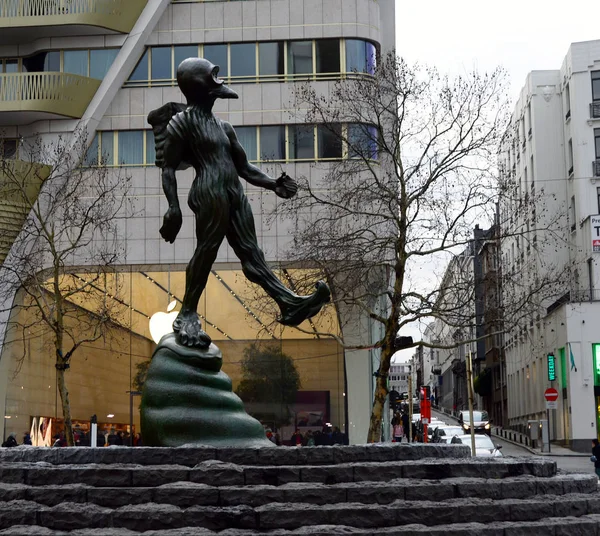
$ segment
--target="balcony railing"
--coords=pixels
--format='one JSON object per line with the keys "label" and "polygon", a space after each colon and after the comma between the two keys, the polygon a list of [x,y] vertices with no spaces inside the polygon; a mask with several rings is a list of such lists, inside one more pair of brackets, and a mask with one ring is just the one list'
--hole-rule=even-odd
{"label": "balcony railing", "polygon": [[590,118],[600,118],[600,101],[598,101],[590,103]]}
{"label": "balcony railing", "polygon": [[595,177],[600,177],[600,159],[599,159],[592,161],[593,170],[592,170],[594,178]]}
{"label": "balcony railing", "polygon": [[124,33],[129,33],[148,0],[0,0],[0,28],[36,27],[43,26],[83,25],[96,26]]}
{"label": "balcony railing", "polygon": [[102,81],[74,74],[53,72],[38,72],[36,73],[18,73],[0,74],[0,118],[2,112],[43,112],[71,118],[81,118]]}
{"label": "balcony railing", "polygon": [[14,241],[19,234],[29,212],[29,205],[24,202],[25,196],[32,201],[36,199],[43,182],[49,175],[51,171],[50,167],[39,164],[13,160],[0,160],[0,264],[4,261]]}

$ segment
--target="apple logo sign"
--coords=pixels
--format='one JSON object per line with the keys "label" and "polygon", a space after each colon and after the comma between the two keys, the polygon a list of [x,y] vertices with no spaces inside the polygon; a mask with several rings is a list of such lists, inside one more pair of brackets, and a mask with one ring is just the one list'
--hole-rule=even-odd
{"label": "apple logo sign", "polygon": [[150,318],[149,325],[149,330],[152,338],[157,345],[163,336],[169,333],[173,332],[173,323],[179,312],[172,310],[177,306],[177,301],[173,300],[167,307],[167,312],[157,312]]}

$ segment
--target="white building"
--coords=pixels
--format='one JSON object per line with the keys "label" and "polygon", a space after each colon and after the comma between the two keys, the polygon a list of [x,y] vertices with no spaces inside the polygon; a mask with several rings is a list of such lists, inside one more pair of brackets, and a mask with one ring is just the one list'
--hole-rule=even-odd
{"label": "white building", "polygon": [[[599,237],[596,217],[600,212],[600,40],[572,44],[559,70],[530,72],[514,111],[500,155],[502,175],[515,186],[513,199],[502,206],[502,235],[513,230],[517,235],[502,242],[502,268],[505,274],[514,274],[511,284],[505,286],[504,293],[529,291],[546,278],[562,272],[567,282],[505,337],[506,364],[508,379],[508,425],[525,432],[528,420],[546,418],[544,390],[552,385],[559,390],[558,408],[551,412],[551,439],[570,443],[576,450],[589,451],[590,438],[597,437],[600,401],[600,295],[599,244],[593,247],[593,239]],[[550,382],[548,376],[548,354],[556,359],[556,381]]]}
{"label": "white building", "polygon": [[394,363],[390,366],[389,375],[389,391],[393,390],[402,395],[409,392],[409,387],[410,363]]}
{"label": "white building", "polygon": [[[18,159],[18,144],[39,134],[47,141],[59,135],[72,136],[78,126],[86,128],[92,150],[109,157],[109,166],[126,167],[133,180],[137,216],[121,223],[125,252],[121,268],[132,291],[129,306],[141,316],[136,328],[123,334],[131,342],[121,361],[103,348],[89,348],[86,361],[74,359],[69,374],[73,419],[85,423],[91,414],[112,415],[121,425],[128,422],[132,366],[151,349],[146,318],[165,307],[172,294],[183,295],[184,270],[194,248],[193,216],[185,203],[187,188],[181,188],[184,223],[176,247],[161,240],[158,231],[166,205],[154,160],[153,139],[146,120],[149,112],[170,101],[184,102],[174,77],[178,63],[187,56],[203,56],[221,66],[219,75],[237,91],[240,100],[218,101],[214,112],[234,125],[251,161],[277,160],[265,169],[272,174],[279,174],[283,166],[290,176],[323,177],[323,165],[318,170],[314,164],[323,157],[344,158],[343,152],[325,155],[317,125],[311,127],[315,143],[303,149],[302,159],[290,141],[296,128],[289,112],[292,90],[297,80],[313,80],[324,87],[364,69],[365,60],[372,52],[393,50],[395,43],[395,2],[391,0],[248,0],[244,1],[158,0],[118,0],[108,13],[101,8],[105,0],[87,0],[72,14],[59,3],[39,2],[40,13],[27,2],[3,2],[9,8],[0,14],[0,133],[6,149]],[[308,334],[287,329],[273,335],[286,352],[298,357],[304,390],[328,392],[329,421],[347,431],[351,442],[365,442],[372,403],[373,350],[344,350],[336,343]],[[5,343],[3,330],[0,334],[0,410],[5,417],[5,432],[27,430],[32,416],[61,417],[55,390],[55,374],[51,357],[36,341],[17,379],[11,379],[18,350]],[[225,242],[219,252],[207,292],[219,307],[200,311],[210,320],[205,327],[231,364],[238,363],[244,343],[253,340],[260,329],[240,297],[244,286],[237,257]],[[248,184],[247,194],[253,209],[259,243],[270,262],[280,261],[291,240],[288,221],[270,222],[267,217],[277,198]],[[375,335],[370,320],[339,311],[348,343],[368,349]],[[225,368],[236,383],[240,371]],[[11,240],[1,243],[9,256]],[[32,91],[10,91],[11,87],[26,87]],[[180,175],[187,182],[191,173]]]}

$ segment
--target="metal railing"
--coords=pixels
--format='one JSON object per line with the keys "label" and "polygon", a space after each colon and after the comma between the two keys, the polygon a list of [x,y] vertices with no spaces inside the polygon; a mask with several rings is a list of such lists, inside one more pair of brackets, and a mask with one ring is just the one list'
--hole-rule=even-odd
{"label": "metal railing", "polygon": [[0,0],[0,27],[20,27],[80,24],[104,27],[122,32],[129,32],[146,4],[148,0]]}
{"label": "metal railing", "polygon": [[598,101],[590,103],[590,118],[600,118],[600,101]]}
{"label": "metal railing", "polygon": [[592,162],[593,169],[592,172],[594,177],[600,177],[600,159],[597,159]]}
{"label": "metal railing", "polygon": [[49,72],[39,72],[37,73],[18,73],[0,74],[0,112],[34,111],[52,113],[73,118],[81,118],[102,81],[69,73]]}

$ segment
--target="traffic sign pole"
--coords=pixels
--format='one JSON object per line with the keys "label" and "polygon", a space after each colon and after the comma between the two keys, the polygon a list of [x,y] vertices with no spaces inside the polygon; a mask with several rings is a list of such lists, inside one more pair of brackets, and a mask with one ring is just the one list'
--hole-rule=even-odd
{"label": "traffic sign pole", "polygon": [[[547,414],[547,420],[549,429],[548,430],[548,452],[551,453],[550,428],[550,409],[551,405],[554,406],[557,404],[558,395],[558,391],[552,387],[545,390],[544,396],[546,400]],[[556,409],[555,407],[552,409]]]}

